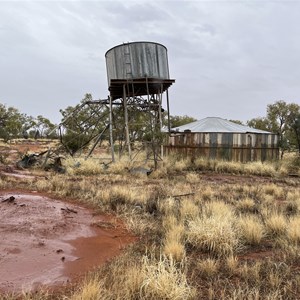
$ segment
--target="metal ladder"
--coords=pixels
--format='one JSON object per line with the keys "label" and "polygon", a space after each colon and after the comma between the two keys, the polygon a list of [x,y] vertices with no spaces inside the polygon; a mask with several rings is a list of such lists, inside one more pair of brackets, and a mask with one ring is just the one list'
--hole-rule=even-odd
{"label": "metal ladder", "polygon": [[124,67],[125,71],[126,79],[131,79],[132,77],[132,68],[131,61],[130,48],[129,43],[128,43],[124,45]]}

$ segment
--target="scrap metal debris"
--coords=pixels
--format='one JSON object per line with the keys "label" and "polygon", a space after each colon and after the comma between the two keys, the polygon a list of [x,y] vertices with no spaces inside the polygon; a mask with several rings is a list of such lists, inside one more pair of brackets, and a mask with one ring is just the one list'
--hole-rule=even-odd
{"label": "scrap metal debris", "polygon": [[67,207],[65,208],[61,208],[61,210],[66,212],[69,213],[73,213],[77,214],[77,211],[73,209],[71,209]]}
{"label": "scrap metal debris", "polygon": [[8,199],[2,200],[2,203],[6,202],[9,203],[13,203],[15,201],[15,197],[13,196],[9,196],[11,197],[6,198]]}
{"label": "scrap metal debris", "polygon": [[51,163],[45,166],[44,169],[47,171],[51,169],[58,173],[61,173],[62,174],[66,172],[66,170],[62,165],[62,157],[60,156],[58,156],[53,159],[53,163]]}
{"label": "scrap metal debris", "polygon": [[150,169],[139,166],[140,167],[136,167],[129,169],[130,168],[125,168],[128,172],[134,175],[141,174],[143,174],[149,176],[153,171],[154,170]]}
{"label": "scrap metal debris", "polygon": [[36,153],[30,154],[25,154],[22,158],[21,160],[17,161],[16,165],[18,169],[30,168],[36,166],[38,166],[42,168],[47,171],[52,170],[59,173],[65,173],[65,169],[62,165],[62,159],[63,157],[59,155],[50,149],[49,150],[43,151],[37,154]]}
{"label": "scrap metal debris", "polygon": [[16,163],[17,168],[21,169],[28,168],[35,165],[38,161],[37,157],[40,156],[37,154],[26,154],[22,157],[23,158]]}

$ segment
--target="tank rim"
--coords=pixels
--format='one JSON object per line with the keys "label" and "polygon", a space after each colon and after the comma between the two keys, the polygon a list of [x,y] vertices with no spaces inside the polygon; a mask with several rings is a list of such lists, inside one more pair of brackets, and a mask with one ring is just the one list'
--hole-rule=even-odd
{"label": "tank rim", "polygon": [[114,49],[125,45],[134,44],[142,44],[140,43],[154,44],[159,45],[165,48],[167,52],[167,47],[162,44],[156,42],[146,41],[137,41],[135,42],[129,42],[120,44],[113,47],[106,51],[105,56],[106,58],[107,53]]}

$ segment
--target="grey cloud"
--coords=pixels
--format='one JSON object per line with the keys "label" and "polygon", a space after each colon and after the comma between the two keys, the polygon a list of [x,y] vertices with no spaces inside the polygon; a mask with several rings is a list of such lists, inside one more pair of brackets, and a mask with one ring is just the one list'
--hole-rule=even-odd
{"label": "grey cloud", "polygon": [[57,122],[60,116],[58,112],[60,108],[77,104],[86,92],[92,92],[95,98],[107,97],[107,86],[104,53],[112,47],[127,41],[147,40],[161,43],[168,47],[170,74],[177,82],[170,88],[171,104],[171,113],[192,115],[197,118],[213,116],[244,120],[263,115],[268,104],[279,99],[297,102],[300,89],[298,82],[300,75],[300,43],[297,38],[300,32],[300,2],[240,1],[178,1],[40,1],[0,2],[0,101],[12,105],[29,114],[43,114]]}

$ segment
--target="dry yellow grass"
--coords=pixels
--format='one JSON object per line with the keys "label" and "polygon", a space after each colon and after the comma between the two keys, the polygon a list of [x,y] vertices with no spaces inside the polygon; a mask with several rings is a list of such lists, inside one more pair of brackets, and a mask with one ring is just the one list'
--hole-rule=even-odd
{"label": "dry yellow grass", "polygon": [[277,185],[275,184],[268,184],[263,187],[263,191],[265,195],[270,195],[274,197],[275,198],[279,198],[283,196],[283,189]]}
{"label": "dry yellow grass", "polygon": [[233,208],[229,205],[221,201],[213,201],[206,203],[203,207],[203,215],[207,217],[213,217],[221,219],[225,219],[227,218],[229,220],[234,221],[234,212]]}
{"label": "dry yellow grass", "polygon": [[183,224],[179,223],[175,217],[176,216],[169,215],[165,216],[163,222],[163,226],[165,230],[165,236],[164,240],[163,253],[168,257],[175,260],[176,261],[182,261],[185,257],[185,247],[183,241],[184,233],[184,229],[185,231]]}
{"label": "dry yellow grass", "polygon": [[260,220],[255,216],[243,216],[238,219],[238,226],[240,230],[240,234],[242,239],[246,244],[251,245],[259,245],[263,238],[265,234],[264,227]]}
{"label": "dry yellow grass", "polygon": [[155,228],[157,228],[157,224],[153,224],[153,222],[150,217],[145,217],[141,218],[140,214],[134,214],[133,211],[129,214],[125,214],[121,215],[126,219],[127,228],[133,233],[138,236],[142,236],[149,232],[157,232],[160,231]]}
{"label": "dry yellow grass", "polygon": [[174,164],[171,166],[171,170],[174,172],[175,171],[182,171],[188,168],[190,164],[190,160],[188,159],[184,159],[180,160],[176,160]]}
{"label": "dry yellow grass", "polygon": [[[78,200],[122,217],[128,228],[140,237],[136,245],[125,255],[100,268],[97,279],[91,278],[78,287],[70,297],[66,295],[64,299],[107,299],[111,300],[142,299],[296,299],[300,294],[300,279],[294,268],[298,264],[300,252],[299,221],[299,205],[300,185],[297,179],[282,177],[278,166],[263,163],[243,164],[197,159],[192,172],[188,173],[190,161],[171,160],[148,177],[142,178],[132,176],[125,168],[133,165],[125,158],[104,170],[100,163],[96,166],[82,163],[81,170],[74,170],[64,176],[47,173],[47,180],[41,178],[29,181],[20,186]],[[195,171],[199,169],[228,173],[252,175],[250,179],[238,176],[218,176],[218,181],[214,181],[212,172],[209,180]],[[251,257],[251,253],[268,246],[274,257],[268,253],[268,259],[261,254],[261,258]],[[4,189],[21,183],[15,179],[4,179],[0,177],[0,186]],[[30,295],[27,299],[52,299],[45,293],[37,297]],[[268,180],[254,175],[271,176]],[[192,194],[187,196],[177,196],[188,193]],[[148,209],[153,203],[154,209]],[[247,259],[248,254],[253,261]]]}
{"label": "dry yellow grass", "polygon": [[163,252],[168,258],[173,259],[178,262],[179,262],[185,259],[186,255],[185,247],[183,242],[179,239],[174,238],[172,235],[172,233],[166,233],[168,234],[166,238],[164,243]]}
{"label": "dry yellow grass", "polygon": [[268,207],[272,208],[273,206],[273,209],[276,209],[275,205],[274,207],[274,202],[275,200],[273,196],[272,195],[264,194],[261,196],[262,208],[264,208],[264,209]]}
{"label": "dry yellow grass", "polygon": [[187,182],[192,184],[195,183],[199,182],[199,175],[197,173],[191,172],[192,173],[188,173],[186,176],[186,180]]}
{"label": "dry yellow grass", "polygon": [[247,213],[247,212],[250,213],[254,211],[256,207],[256,204],[254,200],[250,198],[244,198],[246,199],[242,199],[237,202],[236,207],[239,211]]}
{"label": "dry yellow grass", "polygon": [[[174,228],[179,226],[178,219],[176,216],[171,213],[170,212],[170,210],[167,210],[169,213],[164,216],[162,220],[162,225],[164,229],[166,232],[172,230]],[[180,235],[181,233],[181,227],[183,226],[180,226]]]}
{"label": "dry yellow grass", "polygon": [[200,170],[207,170],[214,171],[216,167],[217,163],[217,160],[209,159],[207,159],[203,157],[198,157],[194,162],[196,168],[198,168]]}
{"label": "dry yellow grass", "polygon": [[212,277],[217,274],[218,270],[219,270],[220,264],[218,260],[216,259],[210,258],[206,258],[208,259],[200,260],[197,264],[201,274],[206,277]]}
{"label": "dry yellow grass", "polygon": [[300,217],[299,215],[292,218],[288,221],[287,228],[287,237],[289,241],[296,244],[300,244]]}
{"label": "dry yellow grass", "polygon": [[279,287],[280,286],[282,281],[282,277],[279,270],[274,269],[270,271],[269,276],[269,280],[268,280],[271,287],[271,288],[275,289]]}
{"label": "dry yellow grass", "polygon": [[237,174],[242,173],[244,169],[244,165],[238,162],[226,161],[217,161],[216,164],[215,170],[220,173],[228,173]]}
{"label": "dry yellow grass", "polygon": [[237,274],[238,270],[238,263],[239,265],[238,258],[236,256],[232,255],[231,255],[226,258],[226,267],[229,273],[229,275],[232,275]]}
{"label": "dry yellow grass", "polygon": [[107,299],[105,291],[102,283],[99,278],[95,277],[96,278],[92,278],[86,279],[80,287],[78,291],[73,294],[70,298],[70,300],[98,300],[103,299],[103,300]]}
{"label": "dry yellow grass", "polygon": [[168,173],[166,168],[158,168],[158,169],[151,173],[150,177],[153,179],[162,179],[167,177]]}
{"label": "dry yellow grass", "polygon": [[186,238],[189,243],[194,247],[200,250],[205,251],[213,255],[220,257],[231,255],[238,250],[240,245],[238,237],[237,232],[233,224],[233,220],[229,218],[221,217],[209,216],[204,216],[204,217],[195,219],[188,222],[188,226],[186,234]]}
{"label": "dry yellow grass", "polygon": [[163,161],[159,163],[159,167],[158,168],[154,173],[166,174],[165,175],[176,172],[181,172],[185,170],[191,165],[191,160],[189,159],[179,158],[176,156],[170,155],[166,157],[165,156]]}
{"label": "dry yellow grass", "polygon": [[277,172],[275,167],[274,164],[266,162],[262,163],[263,162],[252,162],[244,165],[244,173],[252,175],[267,176],[276,176]]}
{"label": "dry yellow grass", "polygon": [[286,174],[286,170],[280,167],[280,164],[269,162],[250,162],[243,164],[238,162],[230,161],[216,160],[212,160],[200,157],[194,161],[195,166],[200,170],[204,170],[215,171],[219,173],[247,174],[248,175],[271,176],[281,175]]}
{"label": "dry yellow grass", "polygon": [[66,167],[67,172],[71,175],[97,175],[105,173],[105,169],[103,164],[100,159],[96,159],[88,158],[90,159],[79,158],[73,159],[75,158],[69,158],[65,160],[64,164]]}
{"label": "dry yellow grass", "polygon": [[281,165],[282,173],[286,175],[287,174],[289,174],[300,175],[300,158],[299,153],[295,152],[291,153],[287,153],[284,155],[284,159],[281,163]]}
{"label": "dry yellow grass", "polygon": [[246,280],[251,282],[254,283],[258,283],[260,280],[260,273],[262,265],[263,264],[259,261],[255,261],[255,262],[251,264],[245,263],[241,266],[239,270],[240,276]]}
{"label": "dry yellow grass", "polygon": [[200,199],[204,201],[208,201],[213,199],[215,195],[214,191],[212,187],[208,185],[209,186],[203,186],[203,188],[201,190]]}
{"label": "dry yellow grass", "polygon": [[293,215],[294,215],[300,212],[300,193],[296,191],[288,191],[287,196],[286,195],[287,204],[286,209],[288,214]]}
{"label": "dry yellow grass", "polygon": [[137,263],[133,262],[125,256],[118,259],[110,267],[110,273],[101,276],[101,272],[92,277],[91,276],[85,280],[78,290],[73,293],[71,297],[65,299],[76,300],[94,299],[97,300],[113,300],[134,299],[138,299],[139,297],[144,278],[143,276],[141,263]]}
{"label": "dry yellow grass", "polygon": [[189,199],[184,199],[181,201],[180,212],[180,217],[183,223],[184,222],[190,220],[192,220],[198,217],[200,212],[199,206],[195,204],[194,200],[187,198]]}
{"label": "dry yellow grass", "polygon": [[144,280],[141,289],[141,299],[149,299],[154,300],[159,299],[182,300],[195,299],[195,290],[189,286],[183,267],[182,265],[176,265],[175,261],[171,259],[161,256],[157,262],[153,264],[149,258],[144,257],[142,270]]}
{"label": "dry yellow grass", "polygon": [[278,213],[274,213],[267,216],[266,215],[265,221],[265,225],[267,233],[272,236],[278,236],[282,235],[286,233],[287,226],[287,222],[286,218],[282,215]]}
{"label": "dry yellow grass", "polygon": [[168,197],[168,198],[161,199],[159,203],[159,210],[162,214],[169,215],[175,215],[178,213],[179,209],[179,201],[172,197]]}

